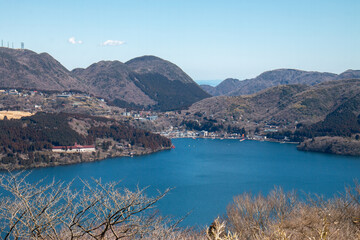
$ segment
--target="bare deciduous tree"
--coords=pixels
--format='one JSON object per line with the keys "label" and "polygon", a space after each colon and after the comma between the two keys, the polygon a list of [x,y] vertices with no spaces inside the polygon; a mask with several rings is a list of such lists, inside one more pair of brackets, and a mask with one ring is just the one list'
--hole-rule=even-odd
{"label": "bare deciduous tree", "polygon": [[21,173],[11,174],[1,176],[0,185],[6,192],[0,204],[1,234],[1,239],[114,239],[145,238],[154,234],[161,239],[173,235],[178,223],[166,218],[162,218],[154,211],[148,211],[162,198],[168,193],[169,189],[153,197],[147,197],[144,193],[145,189],[139,189],[132,191],[124,188],[121,192],[117,183],[103,183],[99,180],[94,180],[95,184],[90,184],[86,181],[82,181],[84,188],[78,191],[71,188],[72,182],[68,184],[53,181],[47,185],[42,181],[35,184],[30,184],[25,181],[28,174]]}
{"label": "bare deciduous tree", "polygon": [[294,239],[352,240],[360,239],[360,185],[356,183],[354,188],[348,188],[344,194],[327,200],[317,196],[309,196],[306,201],[299,200],[294,193],[285,193],[280,189],[275,189],[266,196],[259,195],[255,196],[245,193],[235,198],[233,203],[229,205],[226,218],[221,221],[218,217],[208,229],[201,232],[193,229],[186,229],[178,227],[180,220],[176,222],[169,218],[161,217],[154,209],[155,204],[168,193],[168,189],[154,197],[147,197],[144,192],[146,189],[137,189],[133,191],[120,188],[118,183],[103,183],[99,180],[94,180],[92,184],[82,180],[83,188],[75,190],[73,182],[67,183],[53,181],[47,184],[43,181],[33,184],[25,181],[29,173],[20,172],[16,174],[11,173],[3,175],[0,179],[0,186],[3,190],[0,203],[0,239],[121,239],[157,239],[176,240],[180,239],[195,240],[226,240],[249,239],[283,240]]}

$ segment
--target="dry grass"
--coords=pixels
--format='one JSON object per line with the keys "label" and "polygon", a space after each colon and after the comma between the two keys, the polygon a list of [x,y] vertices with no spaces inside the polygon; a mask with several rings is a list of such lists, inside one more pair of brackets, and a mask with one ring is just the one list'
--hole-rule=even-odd
{"label": "dry grass", "polygon": [[294,193],[285,193],[280,189],[275,189],[266,197],[261,195],[255,196],[244,194],[234,198],[234,202],[230,204],[227,210],[227,227],[230,232],[237,233],[240,239],[280,239],[284,240],[291,239],[298,240],[302,239],[317,240],[345,240],[360,239],[360,187],[357,183],[354,189],[346,189],[346,194],[327,200],[317,196],[310,197],[305,201],[300,201]]}
{"label": "dry grass", "polygon": [[10,120],[11,119],[20,119],[22,117],[26,117],[31,116],[35,113],[33,113],[22,111],[0,111],[0,120],[3,120],[5,116]]}

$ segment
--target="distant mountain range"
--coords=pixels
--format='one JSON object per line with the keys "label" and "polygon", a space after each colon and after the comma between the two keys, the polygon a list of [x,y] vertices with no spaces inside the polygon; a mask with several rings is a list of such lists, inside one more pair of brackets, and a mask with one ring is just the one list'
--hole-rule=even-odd
{"label": "distant mountain range", "polygon": [[119,61],[102,61],[95,63],[84,69],[78,68],[70,71],[47,53],[38,54],[29,50],[12,49],[0,47],[0,88],[20,88],[41,90],[64,91],[75,90],[85,92],[105,99],[111,104],[123,107],[166,111],[186,108],[199,101],[208,97],[221,95],[234,96],[253,94],[272,87],[281,85],[302,84],[301,89],[307,86],[313,86],[323,82],[336,80],[360,78],[360,70],[349,70],[340,74],[312,72],[290,69],[281,69],[265,72],[254,78],[241,81],[237,79],[226,79],[215,87],[204,85],[200,87],[189,76],[173,63],[154,56],[142,56],[123,63]]}
{"label": "distant mountain range", "polygon": [[71,71],[67,69],[47,53],[38,54],[29,50],[25,50],[5,48],[0,47],[0,87],[5,88],[19,88],[43,90],[65,91],[74,90],[85,92],[107,99],[112,104],[122,107],[145,108],[163,111],[181,109],[189,106],[195,102],[205,98],[210,97],[210,95],[204,91],[185,73],[177,66],[170,62],[154,56],[145,56],[136,58],[124,63],[117,61],[102,61],[93,64],[85,69],[78,68]]}
{"label": "distant mountain range", "polygon": [[261,74],[255,78],[251,79],[247,79],[242,81],[235,79],[230,78],[223,81],[215,87],[207,85],[201,85],[202,89],[204,90],[213,96],[218,96],[222,95],[231,96],[236,96],[252,94],[268,88],[280,85],[299,84],[303,84],[311,86],[315,85],[322,82],[335,80],[348,79],[360,78],[360,70],[348,70],[338,75],[333,73],[295,70],[296,69],[276,69],[278,70],[268,71]]}

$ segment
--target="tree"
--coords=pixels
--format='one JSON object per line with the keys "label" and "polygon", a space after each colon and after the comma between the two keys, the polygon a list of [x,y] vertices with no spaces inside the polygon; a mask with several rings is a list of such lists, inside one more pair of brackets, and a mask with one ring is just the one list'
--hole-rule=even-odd
{"label": "tree", "polygon": [[6,196],[0,201],[0,223],[1,239],[100,239],[141,238],[145,237],[166,238],[167,234],[173,234],[175,228],[179,222],[175,222],[159,217],[155,212],[149,210],[162,198],[168,193],[168,189],[154,197],[146,197],[144,193],[145,189],[139,189],[132,191],[125,189],[120,191],[117,183],[103,183],[99,180],[94,180],[94,185],[82,180],[83,190],[73,190],[71,182],[67,184],[53,181],[49,184],[45,184],[41,181],[36,184],[30,184],[25,181],[28,175],[21,172],[16,174],[9,173],[0,179],[0,185],[6,192]]}

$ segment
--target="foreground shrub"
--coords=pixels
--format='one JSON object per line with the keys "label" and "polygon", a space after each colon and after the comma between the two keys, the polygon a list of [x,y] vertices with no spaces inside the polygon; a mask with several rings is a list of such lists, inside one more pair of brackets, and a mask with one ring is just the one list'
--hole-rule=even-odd
{"label": "foreground shrub", "polygon": [[253,196],[247,193],[234,198],[234,202],[228,206],[226,219],[228,231],[238,234],[239,239],[316,239],[326,239],[343,240],[360,239],[360,187],[357,183],[354,189],[347,188],[345,194],[326,200],[318,196],[308,197],[307,201],[300,201],[294,193],[285,193],[280,189],[276,189],[272,191],[265,197],[261,195]]}
{"label": "foreground shrub", "polygon": [[94,180],[94,185],[82,180],[83,188],[79,190],[75,190],[71,183],[67,184],[53,181],[49,184],[40,183],[30,184],[25,181],[28,174],[19,173],[3,175],[0,179],[0,185],[2,194],[0,204],[0,239],[133,239],[206,240],[236,240],[245,239],[286,240],[290,239],[329,240],[333,239],[340,240],[360,239],[360,186],[356,183],[354,188],[347,188],[343,195],[339,195],[329,200],[316,196],[309,197],[304,201],[300,200],[294,192],[285,193],[277,187],[266,196],[259,195],[255,196],[245,193],[234,198],[234,202],[228,205],[226,217],[215,219],[208,229],[201,232],[191,229],[178,227],[179,221],[174,221],[168,218],[161,217],[154,209],[155,204],[166,195],[169,190],[163,192],[154,197],[146,197],[142,188],[132,191],[125,189],[120,189],[116,183],[103,183],[99,180]]}
{"label": "foreground shrub", "polygon": [[169,189],[155,197],[145,197],[144,189],[133,191],[126,189],[120,190],[116,183],[110,183],[104,184],[97,180],[91,185],[83,180],[83,189],[76,191],[71,188],[71,183],[67,184],[59,182],[30,184],[25,181],[26,175],[20,173],[13,175],[3,175],[0,181],[0,186],[6,191],[0,202],[0,230],[2,239],[129,239],[139,238],[158,239],[178,239],[189,233],[184,230],[180,232],[176,227],[178,223],[161,217],[150,209],[169,191]]}

